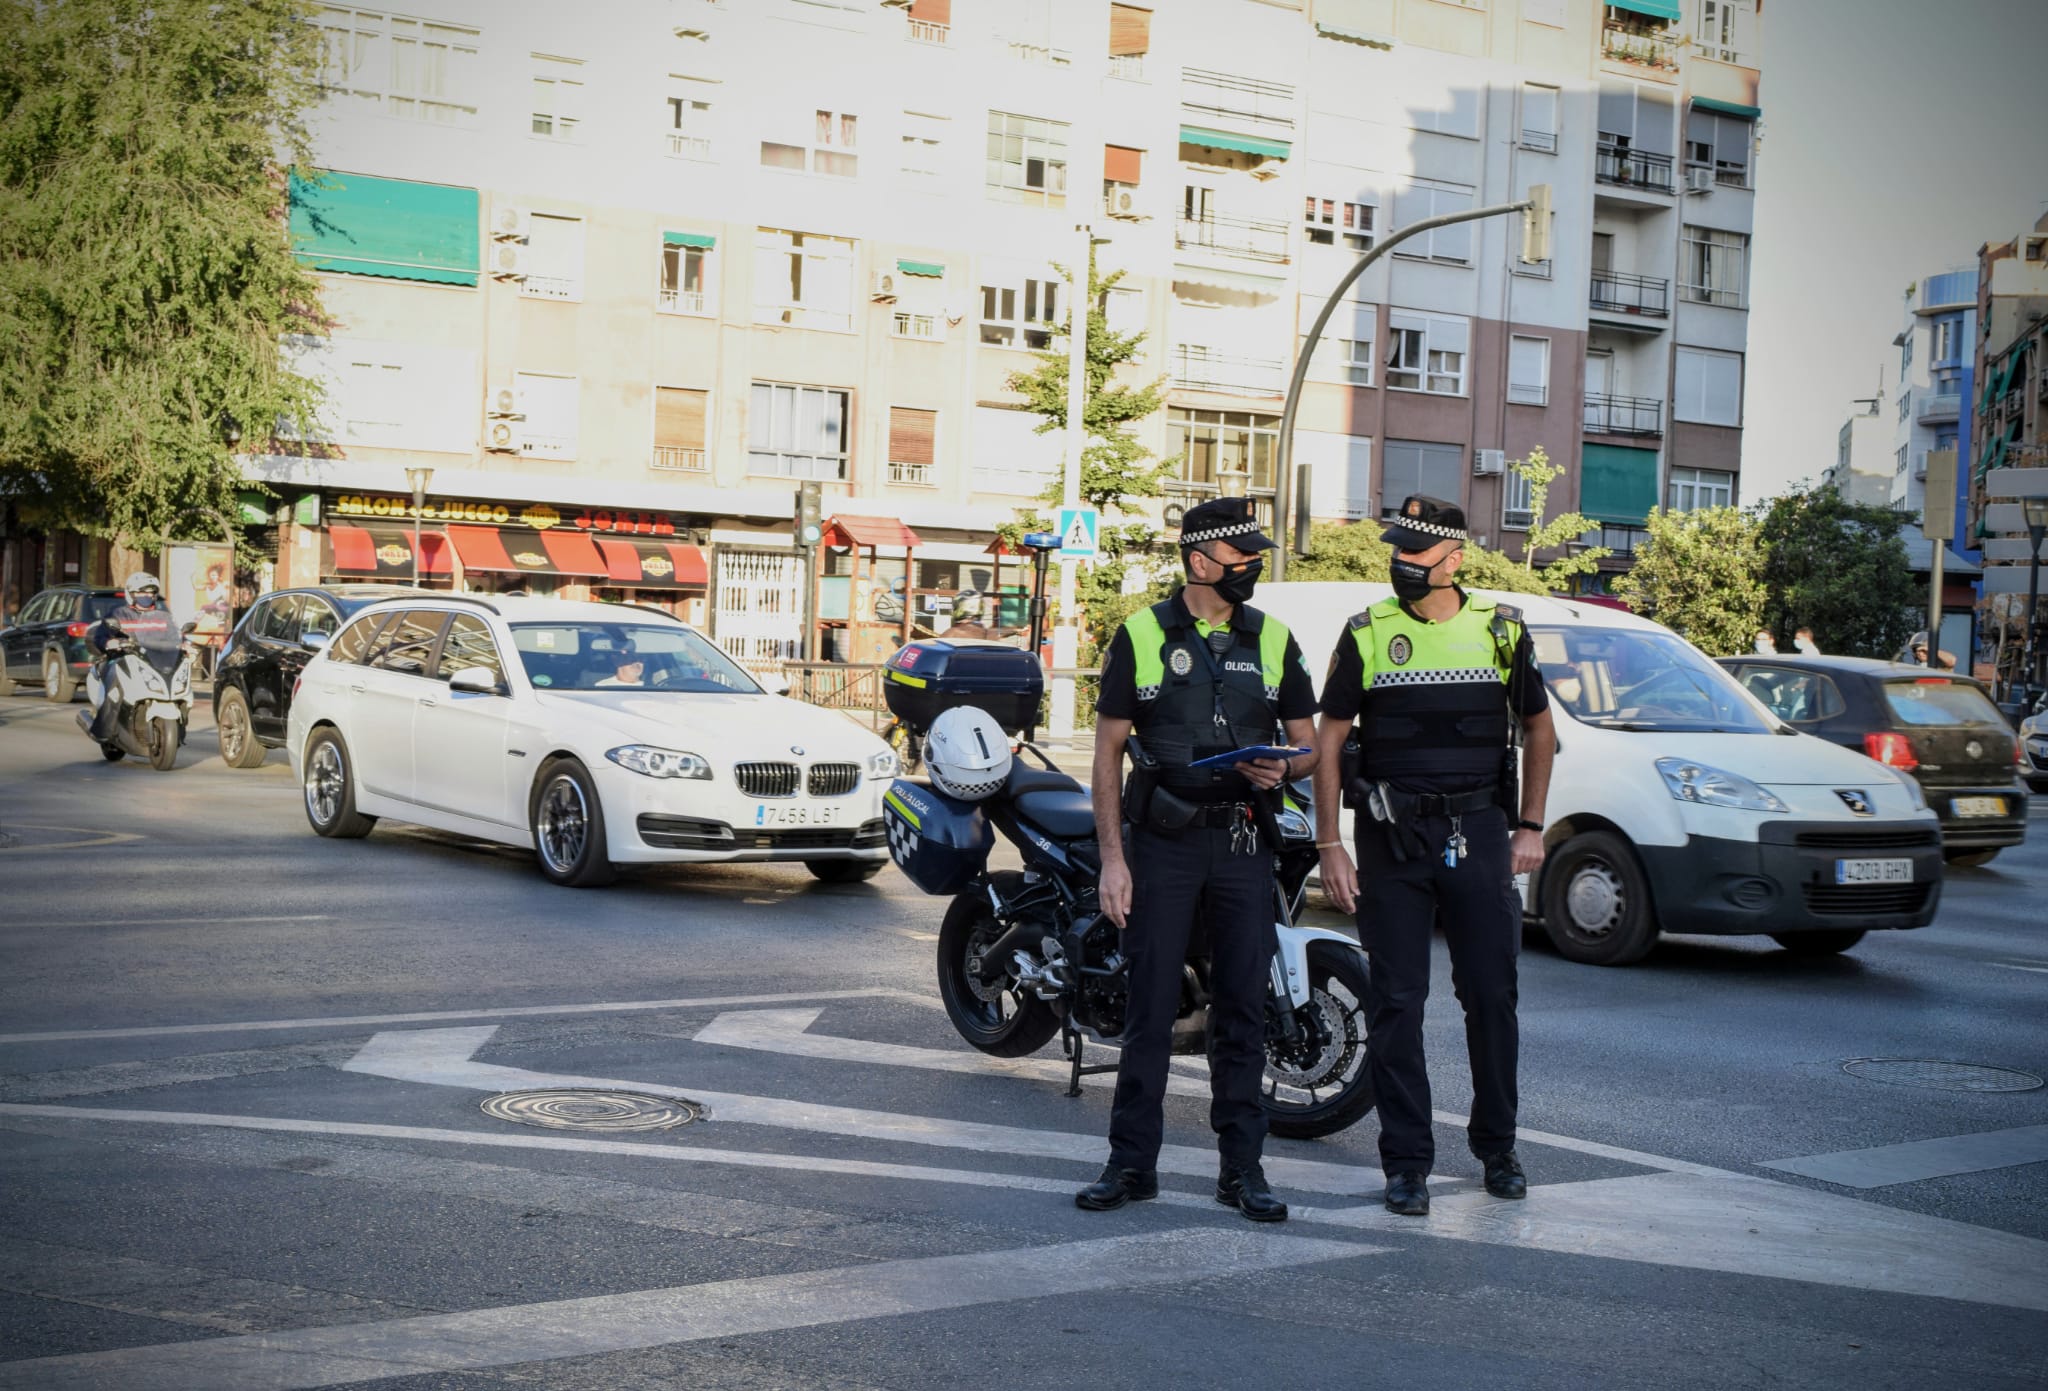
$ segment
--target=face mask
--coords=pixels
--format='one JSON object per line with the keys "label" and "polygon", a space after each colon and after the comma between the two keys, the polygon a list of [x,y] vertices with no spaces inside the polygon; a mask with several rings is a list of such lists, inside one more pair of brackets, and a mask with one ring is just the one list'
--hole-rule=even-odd
{"label": "face mask", "polygon": [[1222,577],[1214,581],[1200,581],[1190,577],[1189,584],[1204,585],[1214,588],[1219,597],[1232,604],[1246,603],[1253,594],[1257,581],[1263,570],[1263,558],[1255,558],[1232,566],[1226,566]]}
{"label": "face mask", "polygon": [[155,608],[157,601],[157,596],[146,591],[138,593],[132,597],[132,602],[135,607],[146,610]]}
{"label": "face mask", "polygon": [[1390,574],[1392,587],[1397,597],[1408,602],[1423,600],[1433,589],[1448,588],[1452,586],[1432,584],[1430,577],[1434,567],[1396,557],[1390,563]]}

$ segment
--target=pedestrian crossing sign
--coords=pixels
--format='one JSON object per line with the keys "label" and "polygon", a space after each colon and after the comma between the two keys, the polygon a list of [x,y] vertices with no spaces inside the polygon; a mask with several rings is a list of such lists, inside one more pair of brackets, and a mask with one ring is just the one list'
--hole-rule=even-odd
{"label": "pedestrian crossing sign", "polygon": [[1061,560],[1096,560],[1099,556],[1099,512],[1091,507],[1060,508],[1059,517],[1059,530],[1061,545],[1058,555]]}

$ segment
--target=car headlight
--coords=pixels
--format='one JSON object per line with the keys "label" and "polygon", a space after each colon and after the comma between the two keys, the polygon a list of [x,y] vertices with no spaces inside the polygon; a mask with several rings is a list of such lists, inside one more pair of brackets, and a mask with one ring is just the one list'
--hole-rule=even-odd
{"label": "car headlight", "polygon": [[900,769],[897,756],[893,751],[885,749],[867,758],[865,766],[867,779],[893,779]]}
{"label": "car headlight", "polygon": [[650,777],[711,780],[712,770],[708,761],[693,753],[668,750],[644,745],[627,745],[607,750],[606,757],[625,768]]}
{"label": "car headlight", "polygon": [[1755,782],[1731,773],[1685,759],[1668,757],[1657,759],[1655,765],[1674,799],[1706,805],[1754,811],[1783,812],[1789,810],[1782,801]]}

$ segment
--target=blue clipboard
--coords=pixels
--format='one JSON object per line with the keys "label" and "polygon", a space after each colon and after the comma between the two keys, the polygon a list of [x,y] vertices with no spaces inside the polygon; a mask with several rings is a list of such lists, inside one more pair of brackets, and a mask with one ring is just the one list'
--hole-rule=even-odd
{"label": "blue clipboard", "polygon": [[1306,747],[1296,747],[1265,745],[1258,745],[1241,748],[1193,762],[1189,766],[1193,768],[1206,769],[1229,768],[1241,762],[1257,759],[1286,759],[1305,755],[1313,751]]}

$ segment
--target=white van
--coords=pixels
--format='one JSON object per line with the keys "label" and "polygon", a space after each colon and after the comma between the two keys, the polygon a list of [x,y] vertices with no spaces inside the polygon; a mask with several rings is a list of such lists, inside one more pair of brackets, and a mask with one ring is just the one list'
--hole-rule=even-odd
{"label": "white van", "polygon": [[[1665,627],[1621,610],[1556,598],[1475,590],[1523,611],[1549,694],[1560,745],[1546,810],[1547,863],[1524,884],[1524,904],[1566,957],[1595,964],[1624,964],[1646,955],[1660,932],[1769,935],[1791,951],[1812,954],[1846,951],[1872,929],[1918,928],[1930,922],[1938,905],[1943,865],[1939,822],[1913,780],[1850,750],[1791,729],[1743,690],[1723,669]],[[1352,615],[1392,593],[1386,584],[1307,583],[1265,584],[1253,603],[1292,628],[1312,669],[1321,672]]]}

